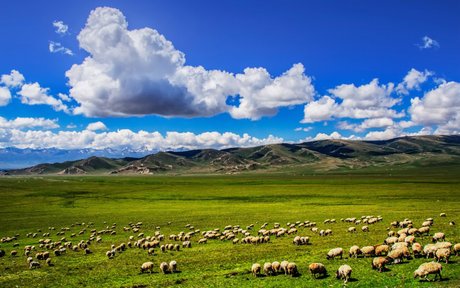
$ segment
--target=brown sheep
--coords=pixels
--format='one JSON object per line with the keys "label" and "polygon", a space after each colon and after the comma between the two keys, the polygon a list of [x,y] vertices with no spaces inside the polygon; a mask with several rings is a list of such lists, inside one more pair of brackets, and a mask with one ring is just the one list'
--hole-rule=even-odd
{"label": "brown sheep", "polygon": [[322,276],[323,277],[327,275],[327,271],[325,266],[321,263],[311,263],[309,266],[309,270],[315,279],[316,279],[318,274]]}
{"label": "brown sheep", "polygon": [[380,273],[381,272],[385,269],[385,265],[389,262],[387,258],[383,257],[377,257],[373,259],[372,265],[372,269],[378,269]]}
{"label": "brown sheep", "polygon": [[292,277],[297,276],[298,272],[297,266],[296,263],[292,262],[290,262],[287,266],[287,274],[292,276],[294,276]]}
{"label": "brown sheep", "polygon": [[261,270],[261,268],[260,264],[256,263],[252,265],[251,270],[252,273],[255,278],[256,276],[257,278],[258,274],[260,274]]}

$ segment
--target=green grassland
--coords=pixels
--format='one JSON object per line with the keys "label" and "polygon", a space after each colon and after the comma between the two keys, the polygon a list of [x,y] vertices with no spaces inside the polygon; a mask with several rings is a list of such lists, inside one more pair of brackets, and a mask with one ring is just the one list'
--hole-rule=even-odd
{"label": "green grassland", "polygon": [[[420,264],[429,261],[423,258],[412,259],[401,264],[389,266],[389,271],[381,273],[371,269],[371,258],[348,259],[348,254],[341,260],[326,260],[325,255],[330,248],[341,247],[347,252],[352,245],[366,246],[382,243],[388,232],[389,223],[394,220],[412,219],[418,228],[427,217],[434,217],[432,232],[445,231],[447,242],[460,243],[460,228],[448,225],[451,220],[460,225],[460,173],[457,165],[443,168],[431,167],[385,171],[351,172],[317,175],[293,171],[269,175],[258,173],[226,176],[220,175],[198,176],[92,176],[0,177],[0,237],[19,235],[18,240],[0,245],[7,254],[0,259],[0,287],[241,287],[340,287],[343,283],[335,278],[335,270],[345,262],[353,268],[352,280],[346,284],[350,287],[460,287],[460,256],[452,256],[450,264],[443,264],[443,282],[422,282],[413,279],[413,272]],[[293,235],[276,238],[272,236],[270,243],[256,245],[246,244],[233,244],[229,241],[209,240],[208,244],[198,245],[199,236],[192,237],[192,249],[162,253],[157,247],[152,257],[144,249],[132,248],[109,259],[104,255],[112,244],[126,243],[133,232],[124,232],[122,228],[130,222],[143,221],[141,232],[152,236],[158,225],[165,236],[182,231],[187,232],[186,223],[202,231],[218,228],[222,229],[227,225],[239,225],[244,228],[253,223],[257,230],[266,221],[271,228],[274,222],[280,222],[285,228],[287,222],[316,221],[320,229],[332,228],[333,236],[321,237],[306,228],[299,228],[297,235],[310,236],[312,245],[296,246],[292,244]],[[50,238],[56,241],[63,237],[54,235],[62,227],[67,227],[76,222],[93,223],[98,230],[117,222],[117,235],[102,235],[103,243],[92,243],[89,248],[95,253],[85,256],[83,252],[67,251],[66,255],[53,258],[54,266],[48,267],[42,262],[42,268],[29,270],[22,248],[26,245],[38,245],[38,239],[47,237],[27,238],[26,234],[41,229],[41,233],[51,232]],[[282,275],[254,278],[250,273],[251,264],[283,260],[297,262],[300,274],[299,278]],[[361,232],[357,224],[358,233],[352,234],[345,232],[351,224],[339,222],[341,218],[359,217],[363,215],[382,215],[383,221],[370,226],[370,233]],[[326,266],[330,275],[323,279],[314,279],[306,269],[311,262],[323,262]],[[158,270],[159,262],[177,260],[180,273],[163,275]],[[70,233],[77,233],[83,227],[75,225],[65,236],[74,243],[89,237],[89,230],[84,234],[70,239]],[[155,273],[140,273],[141,264],[147,261],[155,262]],[[418,237],[417,241],[424,245],[431,241],[431,237]],[[327,217],[339,220],[337,224],[322,224]],[[18,249],[18,257],[9,256],[12,249]],[[448,213],[446,218],[439,217],[440,212]],[[56,227],[56,231],[48,231],[49,226]],[[165,239],[164,243],[180,243]],[[13,248],[13,243],[20,243],[19,247]]]}

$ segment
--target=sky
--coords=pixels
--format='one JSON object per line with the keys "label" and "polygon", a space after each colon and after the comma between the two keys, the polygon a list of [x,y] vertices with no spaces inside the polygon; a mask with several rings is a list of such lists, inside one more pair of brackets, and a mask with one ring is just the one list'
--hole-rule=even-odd
{"label": "sky", "polygon": [[327,139],[383,140],[406,135],[460,134],[460,1],[382,1],[139,1],[45,1],[4,1],[0,13],[0,147],[79,149],[83,148],[104,149],[162,150],[251,146],[283,142],[298,142]]}

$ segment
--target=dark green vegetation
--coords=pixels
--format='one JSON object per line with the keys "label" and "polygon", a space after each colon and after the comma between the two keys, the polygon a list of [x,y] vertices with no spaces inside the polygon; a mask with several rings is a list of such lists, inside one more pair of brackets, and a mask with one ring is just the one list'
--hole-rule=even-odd
{"label": "dark green vegetation", "polygon": [[[172,176],[140,177],[104,176],[0,177],[0,237],[20,235],[17,241],[0,243],[0,247],[8,254],[0,259],[0,287],[162,287],[175,285],[179,287],[310,287],[341,286],[342,282],[334,278],[335,271],[341,264],[348,263],[353,269],[352,280],[347,285],[351,287],[460,287],[460,256],[452,256],[449,264],[443,264],[443,281],[426,283],[413,279],[413,271],[428,259],[420,258],[389,266],[389,271],[381,273],[371,269],[371,258],[348,259],[348,254],[341,260],[326,260],[325,255],[330,248],[342,247],[346,254],[352,245],[366,246],[382,243],[388,232],[389,222],[411,218],[417,228],[428,217],[435,218],[431,233],[445,231],[447,242],[460,243],[460,232],[458,226],[449,226],[449,221],[454,221],[460,226],[460,170],[458,165],[449,164],[442,166],[399,166],[391,170],[374,168],[352,173],[346,170],[342,173],[302,176],[307,170],[294,173],[266,174],[256,173],[227,176]],[[141,232],[153,236],[157,225],[165,236],[189,231],[184,226],[189,223],[202,231],[218,228],[222,229],[227,225],[240,225],[244,228],[255,223],[256,230],[266,221],[271,228],[275,221],[286,227],[286,223],[305,220],[316,221],[320,229],[332,228],[333,236],[321,237],[307,229],[299,228],[297,235],[310,237],[312,245],[295,247],[292,243],[294,235],[271,239],[271,243],[255,245],[247,244],[233,244],[229,241],[209,240],[208,244],[198,245],[199,236],[192,237],[192,249],[162,253],[157,247],[152,257],[144,249],[131,248],[109,260],[105,255],[112,244],[128,243],[128,236],[138,234],[121,229],[130,222],[143,221]],[[56,266],[48,267],[42,261],[42,268],[29,270],[22,252],[25,245],[38,245],[38,239],[47,237],[27,238],[26,234],[41,229],[42,233],[51,232],[50,238],[55,241],[63,237],[54,235],[63,227],[70,227],[65,236],[74,243],[89,237],[89,231],[72,239],[69,234],[82,230],[81,226],[69,226],[76,222],[93,223],[98,231],[117,222],[117,236],[102,235],[103,243],[92,243],[89,248],[95,253],[85,256],[83,252],[67,251],[66,255],[52,258]],[[279,276],[254,278],[250,273],[251,264],[283,260],[295,261],[299,267],[300,277]],[[359,217],[363,215],[382,215],[383,221],[369,226],[370,233],[360,232],[361,225],[356,225],[359,233],[353,234],[345,232],[351,224],[339,222],[341,218]],[[323,279],[313,279],[307,269],[310,262],[323,262],[326,266],[330,275]],[[164,275],[159,273],[159,263],[176,259],[180,273]],[[153,274],[140,274],[140,265],[151,260],[155,265]],[[431,241],[431,237],[416,237],[423,246]],[[337,218],[338,224],[322,224],[326,218]],[[19,250],[19,257],[9,256],[11,249]],[[163,243],[181,243],[166,239]],[[447,213],[447,217],[438,217],[441,212]],[[57,227],[55,231],[48,231],[49,226]],[[15,242],[21,246],[13,248]]]}
{"label": "dark green vegetation", "polygon": [[65,174],[189,174],[217,173],[223,174],[253,171],[268,173],[283,171],[287,169],[309,173],[346,170],[377,169],[384,167],[391,169],[396,166],[426,166],[442,164],[446,165],[460,163],[460,136],[456,135],[449,136],[426,136],[406,137],[380,141],[325,140],[294,144],[277,144],[248,148],[235,148],[220,150],[207,149],[179,152],[161,152],[138,159],[131,158],[113,159],[98,157],[93,157],[82,160],[51,164],[42,164],[25,169],[7,171],[12,175]]}

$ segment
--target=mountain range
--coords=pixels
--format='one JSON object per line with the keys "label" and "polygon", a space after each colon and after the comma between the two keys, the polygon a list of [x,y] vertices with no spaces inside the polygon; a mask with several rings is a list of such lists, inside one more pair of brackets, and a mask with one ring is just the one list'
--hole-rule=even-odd
{"label": "mountain range", "polygon": [[[55,174],[63,175],[102,174],[128,175],[133,174],[163,174],[167,173],[180,174],[211,173],[236,173],[248,171],[287,171],[292,170],[313,172],[318,171],[333,171],[347,169],[356,169],[377,167],[397,167],[403,165],[413,165],[456,164],[460,163],[460,135],[437,135],[435,136],[422,136],[404,137],[387,140],[377,141],[343,140],[324,140],[293,144],[286,143],[266,145],[248,148],[233,148],[220,150],[210,149],[204,149],[185,151],[170,151],[153,153],[143,157],[133,157],[132,153],[125,157],[112,158],[94,155],[84,159],[57,163],[43,163],[26,168],[4,170],[3,175],[32,175]],[[88,150],[83,155],[92,151]]]}

